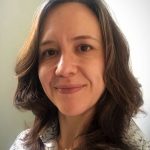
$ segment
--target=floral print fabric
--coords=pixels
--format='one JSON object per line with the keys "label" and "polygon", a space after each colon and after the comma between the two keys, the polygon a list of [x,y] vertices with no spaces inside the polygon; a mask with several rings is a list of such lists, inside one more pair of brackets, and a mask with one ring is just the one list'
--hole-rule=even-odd
{"label": "floral print fabric", "polygon": [[[150,141],[146,140],[143,134],[139,128],[132,119],[130,127],[128,131],[124,140],[126,143],[131,144],[136,146],[136,150],[150,150]],[[58,150],[57,145],[57,143],[55,139],[57,134],[57,128],[55,124],[54,124],[46,130],[45,131],[40,137],[45,146],[45,150]],[[27,129],[19,134],[14,143],[11,147],[10,150],[28,150],[24,145],[24,138],[30,130],[31,129]]]}

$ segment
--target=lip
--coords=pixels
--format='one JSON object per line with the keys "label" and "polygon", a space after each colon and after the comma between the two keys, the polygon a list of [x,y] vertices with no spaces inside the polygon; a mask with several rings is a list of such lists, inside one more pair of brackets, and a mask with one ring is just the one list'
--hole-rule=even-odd
{"label": "lip", "polygon": [[61,86],[56,86],[55,88],[59,93],[64,94],[72,94],[78,92],[84,88],[86,86],[84,85],[59,85]]}

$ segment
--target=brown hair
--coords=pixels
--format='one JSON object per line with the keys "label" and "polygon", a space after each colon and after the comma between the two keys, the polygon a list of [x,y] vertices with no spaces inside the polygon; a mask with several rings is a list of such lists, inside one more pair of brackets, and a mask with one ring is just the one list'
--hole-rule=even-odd
{"label": "brown hair", "polygon": [[47,97],[43,90],[40,82],[38,76],[38,54],[40,37],[42,32],[43,26],[44,21],[48,13],[57,6],[63,3],[70,2],[76,2],[83,3],[93,11],[97,18],[101,27],[104,47],[105,51],[105,64],[106,64],[104,76],[105,83],[106,89],[103,95],[97,105],[96,112],[93,118],[93,120],[85,135],[83,135],[85,139],[85,143],[78,149],[85,149],[89,150],[94,149],[101,149],[101,150],[117,148],[124,149],[130,149],[130,146],[123,142],[123,138],[127,128],[128,128],[131,119],[139,110],[139,108],[143,103],[142,95],[140,89],[140,85],[135,78],[132,73],[129,67],[129,47],[127,42],[125,38],[120,30],[112,18],[107,8],[105,3],[101,0],[47,0],[42,6],[39,10],[34,22],[30,35],[24,47],[22,48],[17,60],[15,71],[18,78],[18,86],[16,90],[14,101],[17,108],[22,109],[31,110],[35,116],[34,124],[30,131],[26,144],[28,146],[32,149],[40,150],[43,149],[43,145],[39,137],[39,133],[47,126],[51,125],[51,124],[57,117],[57,109],[51,102]]}

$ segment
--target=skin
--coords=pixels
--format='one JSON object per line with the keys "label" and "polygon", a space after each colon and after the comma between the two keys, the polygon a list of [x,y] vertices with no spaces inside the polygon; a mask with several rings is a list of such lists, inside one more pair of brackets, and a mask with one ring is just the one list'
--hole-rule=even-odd
{"label": "skin", "polygon": [[38,73],[41,84],[46,94],[51,101],[55,104],[59,111],[60,131],[60,141],[61,145],[70,146],[69,143],[73,142],[73,138],[82,132],[84,127],[88,123],[94,112],[95,106],[105,89],[105,84],[103,78],[104,71],[105,67],[104,60],[104,52],[101,33],[100,26],[96,17],[91,10],[84,5],[79,3],[71,2],[57,6],[54,10],[50,11],[44,23],[44,29],[40,43],[39,58],[39,68]]}

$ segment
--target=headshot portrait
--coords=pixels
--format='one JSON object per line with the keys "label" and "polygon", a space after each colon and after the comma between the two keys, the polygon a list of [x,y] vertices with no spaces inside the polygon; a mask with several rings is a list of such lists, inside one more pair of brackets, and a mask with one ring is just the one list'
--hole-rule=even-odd
{"label": "headshot portrait", "polygon": [[[150,150],[150,141],[140,127],[135,118],[139,113],[146,115],[147,112],[143,109],[144,101],[142,86],[141,80],[138,79],[131,63],[134,54],[131,58],[132,50],[130,44],[130,40],[126,35],[124,28],[119,26],[119,20],[115,20],[113,12],[113,7],[103,0],[46,0],[41,2],[36,10],[28,37],[19,51],[17,55],[14,69],[17,82],[13,95],[13,107],[21,111],[30,111],[33,115],[33,123],[27,128],[22,130],[14,140],[9,150]],[[129,18],[128,25],[133,20]]]}

